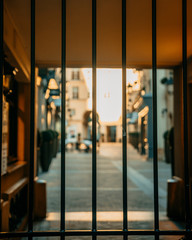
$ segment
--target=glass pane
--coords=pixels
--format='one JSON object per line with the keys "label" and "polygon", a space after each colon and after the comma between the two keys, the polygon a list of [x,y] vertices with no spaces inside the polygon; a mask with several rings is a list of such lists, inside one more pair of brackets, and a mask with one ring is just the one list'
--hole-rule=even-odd
{"label": "glass pane", "polygon": [[97,141],[98,139],[97,164],[98,168],[97,175],[97,207],[98,229],[122,229],[122,143],[121,128],[122,96],[122,73],[121,69],[97,69],[97,111],[99,122],[97,123],[98,127]]}

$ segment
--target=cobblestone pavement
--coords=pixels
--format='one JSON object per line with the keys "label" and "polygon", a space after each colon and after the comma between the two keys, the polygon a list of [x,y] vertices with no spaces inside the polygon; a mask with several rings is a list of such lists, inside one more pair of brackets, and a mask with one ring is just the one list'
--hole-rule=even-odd
{"label": "cobblestone pavement", "polygon": [[[117,229],[121,231],[123,218],[122,211],[123,207],[122,192],[122,144],[118,143],[105,143],[101,145],[97,155],[97,202],[98,220],[97,225],[98,229],[103,230]],[[92,190],[92,157],[91,153],[70,152],[66,154],[66,229],[91,230]],[[154,214],[153,187],[153,161],[148,161],[143,157],[130,145],[128,145],[128,169],[127,173],[128,193],[128,225],[129,229],[153,229]],[[34,222],[35,230],[59,230],[60,226],[60,173],[60,153],[57,158],[53,159],[49,172],[40,174],[39,178],[47,181],[47,217],[44,221]],[[173,230],[178,229],[177,225],[166,217],[167,179],[171,178],[171,166],[159,160],[159,188],[160,230]],[[129,239],[155,239],[151,236],[129,236]],[[105,239],[116,240],[123,238],[117,236],[115,237],[98,237],[99,240]],[[164,236],[159,239],[165,240],[172,239],[179,239],[179,236],[171,237]],[[92,237],[67,237],[66,239],[90,239]],[[36,239],[60,239],[57,237],[47,238],[33,238]]]}

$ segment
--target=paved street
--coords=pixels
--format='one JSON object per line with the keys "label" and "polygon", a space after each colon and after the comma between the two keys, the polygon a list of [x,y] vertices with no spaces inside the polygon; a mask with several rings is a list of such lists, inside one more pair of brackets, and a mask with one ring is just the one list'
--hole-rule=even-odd
{"label": "paved street", "polygon": [[[122,192],[122,144],[118,143],[102,143],[97,154],[97,218],[98,220],[97,227],[102,230],[107,229],[122,229],[122,225],[123,215],[122,211],[123,207]],[[91,153],[70,152],[66,154],[66,229],[91,229],[92,191],[92,157]],[[150,161],[146,161],[144,157],[140,156],[132,146],[128,144],[128,169],[127,173],[128,193],[128,223],[129,229],[153,229],[154,210],[153,197],[153,163]],[[48,173],[41,173],[39,177],[47,181],[47,218],[43,221],[35,222],[35,230],[59,230],[60,224],[60,167],[60,153],[57,158],[53,159],[50,169]],[[163,162],[159,162],[159,189],[160,229],[165,229],[174,230],[178,228],[175,223],[170,221],[166,216],[167,179],[171,178],[171,170],[170,165]],[[128,239],[155,239],[152,237],[147,236],[133,237],[133,236]],[[123,239],[120,237],[100,237],[97,239]],[[164,240],[171,239],[179,239],[179,237],[164,237],[159,238]],[[73,237],[68,239],[91,239],[90,237]],[[39,240],[44,238],[35,238]],[[50,238],[53,239],[60,239],[58,238]]]}

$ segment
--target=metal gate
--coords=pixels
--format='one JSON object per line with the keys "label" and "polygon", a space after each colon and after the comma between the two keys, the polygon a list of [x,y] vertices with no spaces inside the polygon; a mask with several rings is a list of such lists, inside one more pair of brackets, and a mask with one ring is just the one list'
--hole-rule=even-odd
{"label": "metal gate", "polygon": [[[183,69],[183,96],[184,118],[184,141],[185,177],[185,202],[186,228],[182,231],[161,231],[159,228],[158,179],[157,141],[157,84],[156,41],[156,0],[152,0],[152,67],[153,89],[153,132],[154,136],[153,140],[154,152],[153,168],[154,176],[154,230],[129,230],[127,218],[127,212],[128,208],[127,203],[127,150],[126,145],[127,141],[126,118],[126,0],[122,0],[122,88],[122,100],[123,104],[122,109],[122,115],[123,163],[123,223],[122,230],[97,230],[97,220],[96,216],[97,210],[96,206],[97,192],[96,178],[97,174],[96,159],[96,86],[96,70],[97,66],[96,61],[96,6],[97,0],[92,0],[92,64],[93,78],[92,82],[93,102],[93,109],[92,140],[93,144],[92,159],[92,230],[65,230],[65,173],[65,147],[61,147],[61,214],[60,231],[55,231],[39,232],[33,231],[33,202],[34,184],[33,180],[34,166],[34,113],[35,109],[34,105],[35,93],[35,0],[31,0],[31,109],[30,140],[30,167],[29,190],[29,198],[28,232],[0,233],[0,238],[26,237],[33,240],[33,237],[54,236],[60,236],[62,240],[67,236],[92,236],[92,239],[96,239],[99,236],[121,236],[125,239],[132,235],[137,235],[154,236],[156,240],[161,236],[166,235],[185,235],[187,239],[192,239],[189,193],[188,154],[187,106],[187,0],[182,0],[182,45],[183,59],[182,63]],[[62,88],[62,131],[61,146],[65,146],[65,103],[66,81],[66,0],[62,0]],[[2,126],[2,105],[3,75],[3,63],[4,59],[3,50],[3,0],[0,0],[0,76],[1,81],[0,88],[1,97],[0,98],[0,126]],[[0,146],[2,143],[2,130],[0,127]],[[0,154],[1,157],[1,149]]]}

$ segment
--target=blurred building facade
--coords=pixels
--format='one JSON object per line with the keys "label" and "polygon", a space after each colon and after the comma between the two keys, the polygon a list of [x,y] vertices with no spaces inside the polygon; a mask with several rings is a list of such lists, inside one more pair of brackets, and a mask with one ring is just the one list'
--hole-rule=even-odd
{"label": "blurred building facade", "polygon": [[[153,134],[152,107],[153,109],[152,100],[152,71],[145,69],[138,72],[135,69],[135,74],[137,74],[137,78],[135,80],[132,84],[128,83],[127,87],[128,115],[128,125],[130,141],[138,150],[142,154],[146,154],[148,159],[153,159]],[[161,69],[157,69],[157,108],[158,130],[157,134],[158,136],[158,160],[165,160],[165,134],[173,128],[174,124],[173,120],[174,116],[173,101],[174,103],[173,80],[173,70]],[[136,88],[136,84],[138,87]]]}
{"label": "blurred building facade", "polygon": [[[66,79],[67,77],[66,90],[67,97],[66,100],[66,123],[67,139],[71,139],[72,137],[72,132],[75,136],[75,141],[77,142],[78,138],[83,139],[87,138],[91,139],[90,126],[88,120],[89,122],[90,113],[88,108],[88,104],[89,92],[84,76],[81,70],[79,69],[68,69]],[[85,113],[89,113],[88,115]]]}

